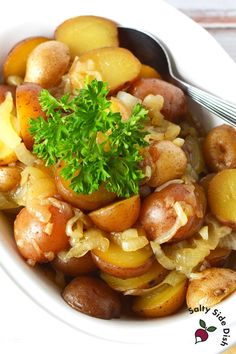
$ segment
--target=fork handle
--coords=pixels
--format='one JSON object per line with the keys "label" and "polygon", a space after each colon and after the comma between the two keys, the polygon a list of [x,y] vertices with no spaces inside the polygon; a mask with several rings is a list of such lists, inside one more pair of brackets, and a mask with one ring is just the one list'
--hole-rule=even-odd
{"label": "fork handle", "polygon": [[178,87],[180,87],[188,96],[201,105],[228,123],[236,127],[236,105],[220,98],[219,97],[191,85],[183,81],[178,79],[175,77],[175,81]]}

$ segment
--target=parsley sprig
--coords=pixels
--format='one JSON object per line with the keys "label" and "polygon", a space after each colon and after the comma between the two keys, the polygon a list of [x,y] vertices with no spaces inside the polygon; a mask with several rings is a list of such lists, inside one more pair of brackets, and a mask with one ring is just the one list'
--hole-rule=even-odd
{"label": "parsley sprig", "polygon": [[[86,83],[84,88],[80,90],[76,96],[72,98],[67,93],[59,99],[54,98],[47,90],[42,90],[39,98],[42,109],[46,114],[47,120],[42,117],[30,121],[30,132],[35,141],[33,151],[38,157],[44,160],[47,166],[55,165],[58,161],[62,161],[64,166],[61,171],[62,177],[67,180],[71,180],[70,188],[77,193],[89,194],[98,190],[101,184],[104,184],[106,189],[115,193],[122,198],[138,193],[140,180],[144,177],[138,163],[142,160],[139,149],[147,145],[145,140],[144,123],[147,117],[147,112],[140,104],[136,104],[129,119],[124,122],[119,112],[113,113],[110,108],[111,101],[107,99],[108,92],[107,84],[101,81],[94,80],[90,83]],[[98,141],[99,133],[103,137],[102,141]]]}

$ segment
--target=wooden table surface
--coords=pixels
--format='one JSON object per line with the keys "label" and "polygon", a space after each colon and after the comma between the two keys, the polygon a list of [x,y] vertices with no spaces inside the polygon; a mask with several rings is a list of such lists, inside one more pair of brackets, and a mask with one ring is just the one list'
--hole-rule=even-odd
{"label": "wooden table surface", "polygon": [[236,62],[236,0],[167,0],[167,2],[173,5],[179,9],[187,15],[192,18],[199,23],[208,30],[223,47]]}

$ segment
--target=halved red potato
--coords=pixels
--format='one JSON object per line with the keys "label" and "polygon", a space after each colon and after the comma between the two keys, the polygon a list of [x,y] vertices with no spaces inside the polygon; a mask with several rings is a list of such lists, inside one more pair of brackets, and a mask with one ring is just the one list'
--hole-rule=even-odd
{"label": "halved red potato", "polygon": [[102,17],[94,16],[79,16],[68,19],[58,26],[55,32],[55,36],[56,40],[65,43],[69,47],[72,58],[79,56],[85,52],[95,49],[99,48],[108,47],[117,47],[119,43],[118,42],[118,38],[117,25],[112,21]]}
{"label": "halved red potato", "polygon": [[105,252],[100,251],[97,249],[92,250],[92,256],[95,263],[102,271],[117,277],[124,279],[132,277],[136,277],[145,273],[150,268],[154,261],[153,254],[151,248],[147,246],[141,249],[134,251],[126,252],[128,251],[123,251],[121,247],[111,241],[108,250]]}
{"label": "halved red potato", "polygon": [[101,272],[100,276],[109,286],[115,290],[123,292],[125,292],[132,289],[142,288],[143,289],[152,287],[159,283],[164,279],[168,272],[165,268],[161,266],[158,262],[154,262],[153,264],[147,272],[142,275],[135,277],[124,279],[110,275],[110,274],[103,272]]}
{"label": "halved red potato", "polygon": [[103,48],[95,49],[81,55],[79,61],[84,62],[88,60],[92,60],[95,65],[95,70],[99,72],[102,76],[102,80],[108,83],[108,87],[111,92],[117,91],[121,88],[126,86],[135,80],[138,76],[140,72],[141,68],[141,64],[137,58],[128,50],[124,48],[116,47],[107,48]]}
{"label": "halved red potato", "polygon": [[5,81],[9,76],[14,75],[19,76],[24,79],[26,68],[26,63],[29,55],[35,47],[41,43],[42,43],[49,40],[48,38],[44,37],[31,37],[23,40],[17,43],[11,50],[8,54],[3,65],[3,74]]}
{"label": "halved red potato", "polygon": [[56,171],[56,185],[59,193],[65,201],[69,202],[74,206],[80,208],[84,210],[89,210],[89,211],[97,209],[103,206],[111,203],[116,198],[115,194],[106,190],[104,186],[100,186],[99,190],[93,193],[87,195],[75,193],[70,187],[71,181],[63,179],[60,175],[60,170],[63,168],[61,164]]}
{"label": "halved red potato", "polygon": [[[206,199],[202,188],[196,184],[181,184],[173,183],[159,191],[151,194],[143,201],[140,214],[140,218],[139,220],[146,232],[148,237],[153,240],[156,240],[161,243],[168,242],[179,241],[190,237],[200,229],[202,225],[206,208]],[[180,205],[187,218],[186,223],[182,225],[176,225],[176,229],[174,228],[177,218],[177,213],[175,207],[177,201]]]}
{"label": "halved red potato", "polygon": [[91,256],[91,255],[90,251],[83,256],[79,258],[73,257],[67,260],[62,260],[58,255],[52,262],[52,267],[58,271],[59,271],[68,276],[75,277],[79,275],[86,274],[90,272],[95,271],[97,268]]}
{"label": "halved red potato", "polygon": [[107,206],[89,213],[89,216],[95,225],[100,229],[109,232],[120,232],[125,230],[131,227],[137,221],[139,214],[141,204],[139,195],[136,195],[130,198],[116,202]]}
{"label": "halved red potato", "polygon": [[70,208],[60,209],[51,205],[49,208],[51,214],[51,218],[48,224],[42,222],[37,218],[29,213],[29,211],[24,207],[17,216],[14,225],[14,233],[16,244],[21,255],[32,263],[37,262],[47,262],[52,260],[56,254],[68,248],[69,246],[69,237],[67,236],[65,231],[68,220],[73,216]]}
{"label": "halved red potato", "polygon": [[16,102],[17,116],[19,121],[20,129],[20,133],[23,140],[27,148],[31,150],[33,147],[34,140],[29,131],[29,125],[30,119],[35,119],[41,116],[47,118],[45,114],[42,110],[39,101],[39,95],[42,89],[40,85],[33,83],[25,83],[17,87],[16,92]]}
{"label": "halved red potato", "polygon": [[161,112],[167,120],[173,121],[177,121],[177,120],[185,115],[187,110],[187,101],[185,96],[182,90],[175,86],[165,81],[155,78],[142,78],[135,81],[129,90],[131,94],[143,100],[146,96],[150,94],[163,96],[164,100],[164,104]]}
{"label": "halved red potato", "polygon": [[176,284],[172,285],[165,283],[165,280],[161,283],[159,287],[141,296],[137,296],[134,300],[132,308],[134,312],[138,315],[142,317],[151,318],[162,317],[170,315],[176,312],[184,303],[186,295],[187,287],[187,279],[180,274],[176,273]]}
{"label": "halved red potato", "polygon": [[211,211],[216,217],[218,220],[236,230],[236,168],[234,169],[226,169],[217,173],[211,180],[209,184],[208,193],[208,200]]}

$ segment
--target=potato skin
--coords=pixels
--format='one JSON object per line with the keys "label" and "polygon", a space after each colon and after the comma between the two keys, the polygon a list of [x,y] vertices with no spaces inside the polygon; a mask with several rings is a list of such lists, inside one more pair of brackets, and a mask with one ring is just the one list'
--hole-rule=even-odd
{"label": "potato skin", "polygon": [[53,252],[55,254],[68,248],[69,246],[69,238],[65,232],[66,224],[72,216],[72,212],[68,210],[61,211],[57,208],[53,206],[50,207],[51,217],[50,223],[53,223],[52,231],[50,235],[44,231],[46,224],[39,221],[36,217],[32,216],[26,208],[23,208],[17,216],[14,225],[14,234],[16,243],[19,251],[24,258],[36,262],[46,262],[50,260],[47,256],[49,252]]}
{"label": "potato skin", "polygon": [[52,262],[51,265],[52,263],[53,268],[59,271],[68,276],[74,277],[91,272],[96,270],[97,268],[95,264],[92,259],[90,251],[83,256],[79,258],[74,257],[68,260],[69,261],[64,261],[57,256]]}
{"label": "potato skin", "polygon": [[78,16],[69,19],[60,24],[57,28],[55,32],[55,38],[59,41],[65,43],[69,47],[71,54],[72,58],[79,56],[84,53],[97,48],[118,46],[118,38],[117,25],[112,21],[102,17],[94,16]]}
{"label": "potato skin", "polygon": [[21,178],[21,173],[22,169],[20,167],[16,166],[0,166],[0,192],[9,192],[14,189],[19,185]]}
{"label": "potato skin", "polygon": [[231,250],[222,248],[215,248],[217,249],[211,250],[210,254],[206,257],[206,261],[210,264],[211,267],[219,267],[224,266],[225,263],[231,252]]}
{"label": "potato skin", "polygon": [[69,48],[63,43],[51,40],[40,44],[31,52],[28,58],[26,68],[26,74],[24,80],[26,82],[32,82],[40,85],[44,88],[48,88],[56,86],[61,82],[61,79],[68,69],[70,60]]}
{"label": "potato skin", "polygon": [[16,103],[17,115],[19,120],[20,128],[20,133],[23,140],[25,144],[28,149],[32,150],[34,142],[34,140],[29,131],[29,125],[30,119],[35,119],[41,116],[46,119],[46,115],[42,110],[39,101],[39,95],[42,89],[40,85],[33,83],[25,83],[17,87],[16,92]]}
{"label": "potato skin", "polygon": [[0,84],[0,104],[5,100],[7,92],[11,92],[13,99],[14,103],[15,101],[16,87],[11,85],[6,85],[2,84],[1,86]]}
{"label": "potato skin", "polygon": [[231,126],[224,124],[225,125],[218,126],[212,129],[207,135],[204,140],[203,147],[203,151],[204,157],[208,167],[212,172],[216,172],[221,171],[225,169],[229,169],[236,168],[236,129]]}
{"label": "potato skin", "polygon": [[87,276],[81,276],[74,279],[67,285],[62,294],[63,299],[67,302],[67,304],[76,310],[86,314],[90,316],[103,319],[107,319],[116,318],[120,317],[121,309],[121,303],[118,294],[113,290],[104,282],[100,279]]}
{"label": "potato skin", "polygon": [[142,204],[139,221],[147,233],[147,236],[152,240],[156,239],[169,230],[173,225],[176,219],[176,214],[173,208],[173,203],[177,201],[186,203],[192,209],[190,214],[188,216],[188,220],[187,224],[179,228],[176,233],[168,242],[176,242],[190,237],[199,230],[202,224],[206,208],[206,199],[202,188],[196,184],[195,185],[181,184],[174,183],[157,192],[154,192],[145,199]]}
{"label": "potato skin", "polygon": [[165,81],[161,80],[157,78],[142,78],[135,81],[129,90],[131,94],[143,100],[146,96],[150,94],[163,96],[164,100],[164,104],[161,112],[167,120],[175,122],[186,114],[187,108],[187,103],[186,98],[182,90],[171,84]]}
{"label": "potato skin", "polygon": [[59,193],[63,199],[71,204],[76,207],[89,211],[97,209],[109,204],[116,198],[115,194],[106,190],[104,186],[101,186],[98,191],[88,195],[75,193],[69,186],[71,182],[68,180],[64,180],[60,175],[60,171],[63,166],[58,166],[60,167],[56,170],[55,179],[57,188]]}
{"label": "potato skin", "polygon": [[19,42],[11,49],[6,58],[3,67],[3,74],[5,81],[9,76],[14,75],[16,75],[21,77],[24,78],[26,69],[26,63],[29,55],[36,46],[40,44],[49,40],[48,38],[44,37],[29,37]]}
{"label": "potato skin", "polygon": [[[182,305],[184,304],[186,295],[187,287],[187,279],[177,285],[173,288],[170,287],[164,290],[161,294],[156,294],[157,299],[158,299],[158,295],[161,295],[159,303],[157,302],[156,306],[148,306],[148,298],[149,294],[139,297],[135,297],[132,308],[135,313],[141,317],[150,318],[164,317],[172,314],[179,310]],[[143,302],[144,299],[145,305]],[[165,296],[162,295],[165,294]]]}
{"label": "potato skin", "polygon": [[171,180],[180,178],[184,173],[186,169],[187,165],[187,159],[185,154],[183,150],[172,142],[171,141],[163,140],[164,141],[154,142],[149,146],[145,148],[143,153],[144,159],[140,164],[143,170],[148,166],[151,168],[151,177],[145,182],[151,187],[156,187],[161,185],[166,182]]}
{"label": "potato skin", "polygon": [[89,216],[96,226],[100,229],[109,232],[120,232],[125,230],[131,227],[137,221],[139,214],[141,204],[139,194],[130,198],[120,201],[116,202],[101,209],[96,210],[90,213]]}
{"label": "potato skin", "polygon": [[199,279],[193,279],[190,283],[188,287],[186,298],[187,306],[192,308],[200,306],[199,304],[209,307],[214,306],[220,302],[226,297],[236,290],[236,271],[230,269],[224,268],[208,268],[199,273]]}

